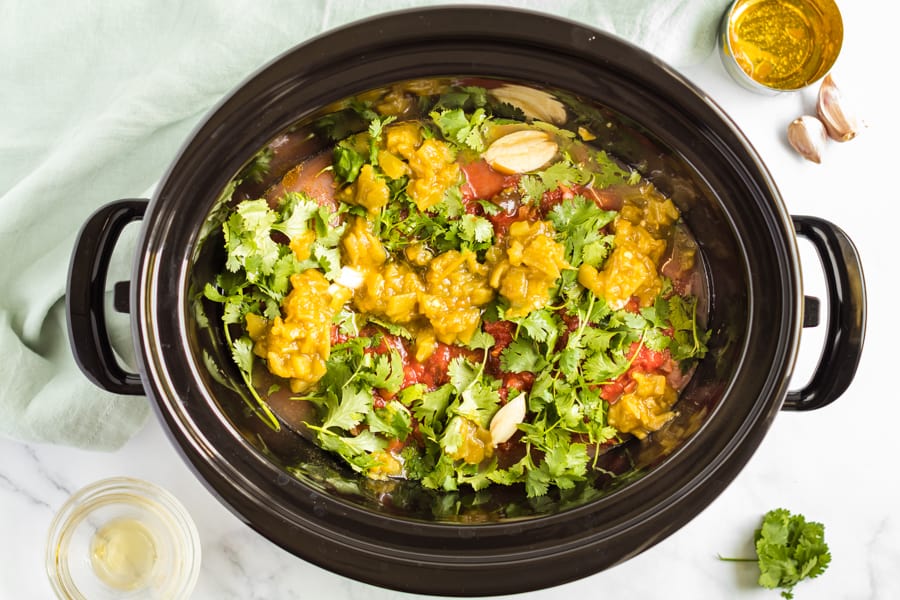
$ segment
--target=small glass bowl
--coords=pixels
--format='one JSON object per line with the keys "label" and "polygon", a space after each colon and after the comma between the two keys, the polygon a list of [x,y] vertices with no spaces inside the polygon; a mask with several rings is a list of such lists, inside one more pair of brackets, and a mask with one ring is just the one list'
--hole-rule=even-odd
{"label": "small glass bowl", "polygon": [[827,74],[839,56],[843,41],[843,20],[835,0],[733,0],[721,19],[718,37],[719,53],[727,72],[738,82],[751,90],[766,94],[796,91],[814,84]]}
{"label": "small glass bowl", "polygon": [[177,499],[165,490],[151,483],[126,477],[119,477],[99,481],[78,491],[63,505],[51,524],[46,551],[46,569],[51,585],[59,598],[66,600],[180,600],[189,598],[199,575],[201,552],[199,536],[192,519]]}

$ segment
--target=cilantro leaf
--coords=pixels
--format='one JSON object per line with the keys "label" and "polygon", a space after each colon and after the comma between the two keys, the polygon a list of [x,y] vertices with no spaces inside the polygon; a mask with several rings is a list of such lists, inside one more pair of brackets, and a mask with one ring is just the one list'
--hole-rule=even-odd
{"label": "cilantro leaf", "polygon": [[248,374],[253,372],[254,355],[252,351],[253,343],[249,337],[245,336],[234,341],[232,345],[232,355],[233,359],[240,369]]}
{"label": "cilantro leaf", "polygon": [[625,170],[621,167],[604,151],[600,150],[594,154],[593,159],[599,169],[592,175],[592,186],[598,189],[602,189],[610,186],[616,184],[628,183],[634,185],[640,182],[640,174],[636,171]]}
{"label": "cilantro leaf", "polygon": [[305,193],[295,192],[288,192],[281,200],[279,206],[279,218],[277,222],[272,224],[272,228],[283,233],[292,239],[309,230],[309,222],[319,210],[320,206]]}
{"label": "cilantro leaf", "polygon": [[321,426],[324,431],[334,428],[348,431],[362,421],[372,404],[372,395],[370,391],[352,386],[346,386],[343,390],[339,401],[333,396],[327,395],[325,404],[327,411]]}
{"label": "cilantro leaf", "polygon": [[371,119],[369,124],[368,131],[370,140],[369,155],[369,162],[374,166],[378,166],[378,150],[384,127],[392,122],[396,120],[396,116],[393,115],[383,118],[376,116]]}
{"label": "cilantro leaf", "polygon": [[371,454],[385,449],[388,442],[383,438],[378,436],[369,430],[365,430],[354,436],[342,436],[315,426],[309,427],[318,433],[317,439],[323,448],[338,454],[356,471],[363,472],[379,464],[378,460]]}
{"label": "cilantro leaf", "polygon": [[486,429],[489,425],[491,418],[499,407],[500,399],[498,391],[483,381],[478,380],[461,392],[460,397],[462,401],[453,411]]}
{"label": "cilantro leaf", "polygon": [[543,185],[547,190],[553,190],[557,188],[562,184],[569,185],[574,185],[587,183],[590,179],[589,171],[579,168],[567,161],[559,161],[544,170],[537,173],[540,178]]}
{"label": "cilantro leaf", "polygon": [[332,158],[333,172],[338,182],[346,184],[353,183],[357,178],[362,167],[366,162],[365,157],[354,149],[347,143],[342,142],[335,145],[332,154]]}
{"label": "cilantro leaf", "polygon": [[462,240],[472,243],[485,243],[489,244],[493,240],[494,234],[494,228],[490,221],[483,217],[477,216],[470,214],[465,214],[459,221],[459,235]]}
{"label": "cilantro leaf", "polygon": [[365,354],[362,365],[369,368],[360,372],[360,379],[375,388],[383,389],[392,393],[398,392],[404,380],[403,360],[399,352],[392,349],[389,353],[376,355],[370,354]]}
{"label": "cilantro leaf", "polygon": [[400,455],[406,475],[409,479],[420,480],[426,477],[435,468],[435,453],[427,450],[422,451],[415,445],[411,444],[406,446],[401,450]]}
{"label": "cilantro leaf", "polygon": [[442,421],[449,405],[451,396],[453,392],[453,388],[450,384],[446,384],[432,391],[424,393],[421,399],[421,403],[414,404],[412,409],[415,417],[420,421],[420,425],[423,425],[434,431],[436,424]]}
{"label": "cilantro leaf", "polygon": [[545,192],[549,191],[547,187],[541,180],[540,176],[528,174],[521,177],[519,181],[519,188],[523,195],[525,201],[535,204],[539,203]]}
{"label": "cilantro leaf", "polygon": [[264,199],[242,201],[223,226],[227,254],[226,268],[235,273],[243,267],[247,273],[247,277],[251,282],[257,280],[259,276],[271,273],[272,267],[279,257],[279,246],[271,237],[271,230],[278,217],[269,207]]}
{"label": "cilantro leaf", "polygon": [[545,342],[552,347],[558,334],[558,324],[548,309],[539,309],[531,312],[519,321],[519,324],[524,330],[530,338],[537,342]]}
{"label": "cilantro leaf", "polygon": [[396,400],[392,400],[382,408],[374,408],[369,411],[366,416],[366,422],[372,432],[385,434],[389,438],[405,441],[412,430],[411,416],[406,407]]}
{"label": "cilantro leaf", "polygon": [[481,329],[478,329],[473,335],[466,347],[475,350],[481,349],[482,350],[488,350],[496,344],[494,337],[487,333]]}
{"label": "cilantro leaf", "polygon": [[460,394],[466,389],[478,378],[478,372],[475,366],[463,357],[456,357],[451,360],[448,365],[448,371],[450,383],[457,394]]}
{"label": "cilantro leaf", "polygon": [[500,360],[501,368],[505,371],[514,373],[531,372],[536,372],[540,371],[547,366],[547,362],[540,353],[530,341],[524,338],[519,338],[511,342],[503,351],[500,356]]}
{"label": "cilantro leaf", "polygon": [[469,116],[460,108],[430,112],[430,116],[441,131],[445,139],[463,147],[479,152],[485,151],[484,131],[489,118],[483,108],[478,108]]}
{"label": "cilantro leaf", "polygon": [[271,167],[271,161],[274,156],[274,151],[268,146],[256,153],[251,160],[241,171],[236,179],[248,179],[258,184],[263,182]]}

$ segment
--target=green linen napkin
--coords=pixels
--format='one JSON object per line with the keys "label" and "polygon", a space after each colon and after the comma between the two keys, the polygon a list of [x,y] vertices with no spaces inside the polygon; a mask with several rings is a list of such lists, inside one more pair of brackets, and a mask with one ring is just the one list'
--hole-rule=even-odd
{"label": "green linen napkin", "polygon": [[[89,2],[6,0],[0,10],[0,269],[0,434],[19,439],[110,451],[122,445],[144,422],[149,411],[146,398],[117,396],[97,389],[76,367],[67,341],[64,294],[70,254],[78,228],[96,207],[122,197],[147,197],[186,137],[211,106],[249,74],[281,52],[318,33],[376,13],[437,3],[411,0],[223,1],[218,0]],[[716,24],[728,0],[525,0],[493,3],[553,13],[620,35],[652,52],[678,68],[703,61],[713,48]],[[128,278],[138,224],[127,231],[116,251],[110,282]],[[127,317],[115,315],[108,326],[124,363],[128,364],[131,343]]]}

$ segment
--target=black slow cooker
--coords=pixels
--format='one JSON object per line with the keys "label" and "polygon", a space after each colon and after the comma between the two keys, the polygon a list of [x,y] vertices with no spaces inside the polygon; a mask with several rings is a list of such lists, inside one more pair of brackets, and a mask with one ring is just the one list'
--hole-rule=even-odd
{"label": "black slow cooker", "polygon": [[[656,58],[616,38],[571,21],[513,9],[447,7],[386,14],[335,30],[290,50],[254,74],[212,110],[185,143],[150,200],[120,200],[101,208],[85,224],[72,257],[67,298],[71,344],[81,368],[97,385],[111,392],[148,395],[176,447],[207,487],[252,528],[294,554],[337,573],[388,588],[430,594],[489,595],[538,589],[589,575],[632,557],[679,529],[713,501],[745,465],[780,410],[809,410],[827,405],[843,393],[855,375],[865,331],[865,292],[858,254],[848,237],[834,224],[814,217],[789,215],[765,166],[743,135],[709,97]],[[696,237],[708,275],[710,348],[678,404],[678,417],[645,440],[634,440],[609,455],[604,471],[581,486],[532,500],[517,488],[434,493],[411,483],[362,480],[287,428],[272,433],[243,411],[246,390],[214,320],[219,318],[198,292],[222,266],[221,192],[259,150],[285,134],[302,140],[311,155],[331,143],[317,128],[347,97],[414,78],[487,78],[537,87],[556,96],[573,116],[603,132],[604,148],[636,169],[676,203]],[[139,373],[128,373],[114,358],[106,331],[103,301],[109,258],[121,229],[141,218],[142,233],[130,282],[116,283],[117,309],[130,312]],[[827,286],[828,315],[823,356],[809,384],[800,391],[787,390],[803,326],[818,324],[818,300],[803,295],[796,234],[811,241],[822,260]]]}

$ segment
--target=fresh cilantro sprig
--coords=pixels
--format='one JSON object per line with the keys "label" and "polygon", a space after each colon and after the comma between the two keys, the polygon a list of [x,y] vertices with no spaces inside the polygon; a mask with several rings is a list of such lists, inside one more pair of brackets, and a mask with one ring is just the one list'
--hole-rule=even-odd
{"label": "fresh cilantro sprig", "polygon": [[483,108],[479,108],[470,114],[466,114],[461,108],[456,108],[430,112],[431,117],[440,130],[444,138],[457,146],[477,152],[483,152],[486,147],[485,139],[490,122],[487,114]]}
{"label": "fresh cilantro sprig", "polygon": [[697,320],[698,301],[696,297],[684,297],[673,293],[671,280],[665,278],[662,290],[651,307],[641,309],[641,315],[654,326],[647,344],[655,350],[668,349],[675,360],[680,361],[696,358],[703,358],[707,351],[707,343],[711,334],[710,330],[701,330]]}
{"label": "fresh cilantro sprig", "polygon": [[442,202],[427,211],[421,211],[404,191],[400,191],[392,202],[381,210],[374,220],[373,229],[388,252],[399,252],[411,244],[422,243],[439,254],[451,250],[468,250],[478,253],[486,251],[494,242],[494,230],[490,221],[484,217],[465,213],[458,187],[448,189]]}
{"label": "fresh cilantro sprig", "polygon": [[825,571],[831,562],[831,554],[824,538],[824,525],[818,522],[808,521],[802,514],[793,514],[781,507],[770,511],[764,515],[761,525],[755,532],[754,536],[757,559],[751,559],[718,557],[722,560],[738,562],[757,562],[760,573],[758,585],[770,589],[784,588],[780,595],[787,600],[793,599],[793,588],[804,579],[817,577]]}
{"label": "fresh cilantro sprig", "polygon": [[603,150],[599,150],[592,155],[592,159],[597,168],[593,171],[591,185],[599,190],[613,185],[625,183],[632,185],[637,185],[641,180],[641,176],[638,171],[621,167],[618,163]]}
{"label": "fresh cilantro sprig", "polygon": [[553,208],[547,216],[553,225],[565,247],[565,258],[570,265],[577,267],[584,263],[597,267],[601,266],[612,249],[613,236],[603,232],[603,228],[614,220],[617,212],[602,210],[592,201],[580,195],[564,200]]}
{"label": "fresh cilantro sprig", "polygon": [[378,166],[378,151],[380,147],[384,127],[396,120],[396,116],[391,115],[383,118],[375,117],[370,121],[368,129],[369,139],[369,162],[374,166]]}

